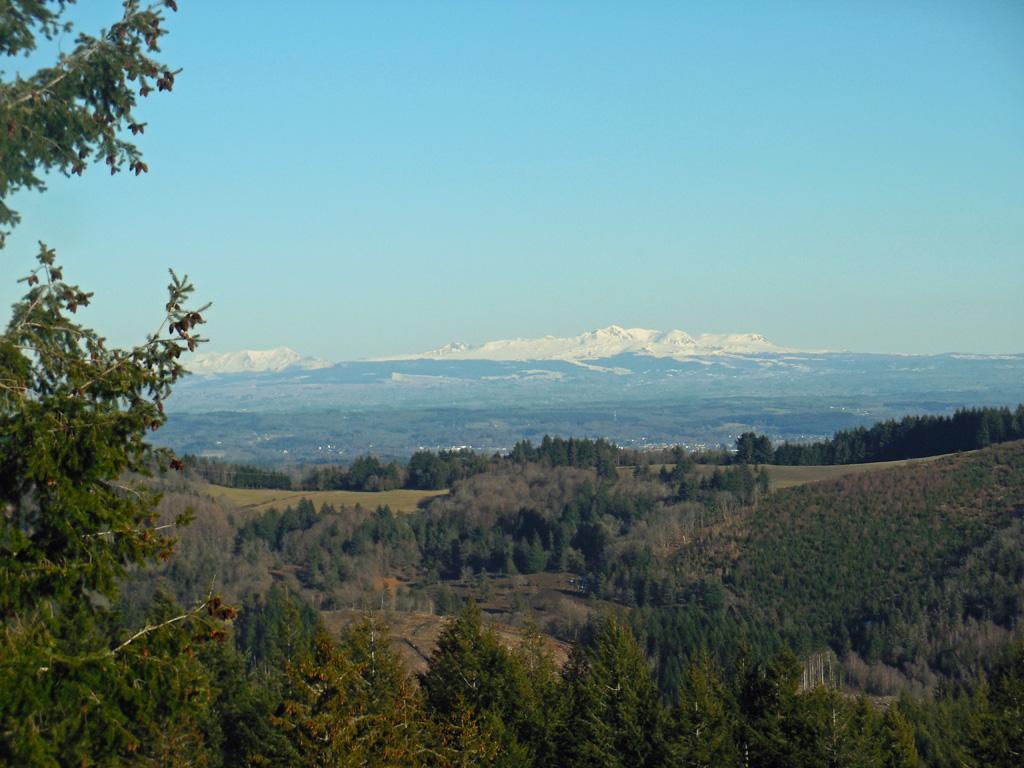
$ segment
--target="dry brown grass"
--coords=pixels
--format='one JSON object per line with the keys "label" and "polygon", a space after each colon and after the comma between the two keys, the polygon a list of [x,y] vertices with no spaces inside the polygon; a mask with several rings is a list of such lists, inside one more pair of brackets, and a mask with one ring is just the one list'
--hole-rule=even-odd
{"label": "dry brown grass", "polygon": [[193,486],[200,492],[242,508],[261,511],[273,506],[279,508],[296,504],[301,498],[307,498],[318,508],[325,503],[338,507],[344,506],[351,508],[358,505],[371,510],[386,505],[396,512],[414,512],[420,502],[444,494],[448,491],[396,490],[376,492],[341,491],[298,491],[267,489],[246,489],[225,487],[197,481]]}
{"label": "dry brown grass", "polygon": [[[421,612],[388,612],[383,615],[391,631],[393,649],[402,659],[407,670],[414,673],[425,672],[430,657],[437,645],[437,639],[449,618]],[[358,610],[332,610],[320,612],[326,627],[336,637],[343,629],[363,616],[365,612]],[[510,649],[514,648],[523,640],[524,630],[505,624],[488,622],[502,644]],[[563,665],[568,657],[570,648],[568,644],[545,635],[544,639],[553,660],[558,666]]]}
{"label": "dry brown grass", "polygon": [[[869,472],[882,471],[898,467],[930,462],[943,457],[935,456],[914,459],[856,464],[799,466],[761,465],[768,473],[771,490],[775,490]],[[703,476],[710,476],[718,466],[714,465],[697,464],[696,469]],[[659,472],[663,465],[651,465],[651,472]],[[633,469],[622,467],[619,474]]]}

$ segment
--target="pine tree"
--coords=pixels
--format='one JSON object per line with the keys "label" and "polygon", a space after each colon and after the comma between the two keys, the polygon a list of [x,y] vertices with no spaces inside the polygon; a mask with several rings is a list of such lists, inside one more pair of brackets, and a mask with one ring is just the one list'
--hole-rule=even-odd
{"label": "pine tree", "polygon": [[426,728],[415,693],[390,645],[389,634],[385,626],[373,617],[366,617],[343,635],[338,645],[324,631],[317,635],[311,656],[289,664],[288,683],[284,699],[273,722],[292,744],[300,766],[415,766],[421,764],[426,751],[419,748]]}
{"label": "pine tree", "polygon": [[883,762],[884,768],[921,768],[922,764],[916,747],[914,731],[913,727],[901,711],[898,705],[894,703],[887,709],[883,722],[882,736],[884,757]]}
{"label": "pine tree", "polygon": [[577,644],[573,648],[563,670],[564,686],[562,694],[563,704],[562,720],[557,731],[557,756],[556,765],[572,768],[587,766],[598,768],[614,768],[622,764],[615,752],[613,736],[610,726],[605,719],[604,693],[590,669],[590,652],[581,644]]}
{"label": "pine tree", "polygon": [[972,756],[982,765],[998,768],[1005,766],[1019,766],[1024,760],[1024,641],[1018,640],[1009,650],[1007,658],[994,674],[991,684],[983,683],[976,692],[973,709],[967,724],[969,746]]}
{"label": "pine tree", "polygon": [[741,765],[736,732],[737,728],[729,689],[723,682],[715,662],[707,652],[700,652],[690,663],[682,680],[670,727],[670,749],[672,764],[689,768],[724,768]]}
{"label": "pine tree", "polygon": [[520,643],[512,652],[513,664],[522,673],[518,676],[521,692],[518,703],[516,723],[518,740],[528,748],[534,766],[556,765],[557,748],[556,735],[561,716],[561,707],[558,671],[544,637],[531,620]]}
{"label": "pine tree", "polygon": [[[203,341],[195,332],[205,308],[190,306],[192,284],[173,274],[158,330],[131,349],[111,349],[97,332],[75,321],[79,310],[88,306],[93,295],[68,281],[52,249],[40,244],[36,268],[23,279],[27,289],[0,340],[0,662],[0,762],[17,765],[150,763],[164,765],[202,762],[209,757],[201,736],[209,694],[208,677],[193,656],[196,642],[224,640],[221,622],[234,614],[211,596],[185,611],[160,598],[151,608],[148,624],[140,628],[121,629],[111,608],[126,570],[171,556],[174,528],[188,517],[158,525],[155,513],[158,496],[138,477],[183,466],[170,453],[152,449],[145,436],[165,422],[163,403],[184,371],[179,358]],[[101,36],[78,35],[74,49],[54,65],[0,84],[0,129],[5,133],[0,160],[0,201],[21,189],[44,189],[44,173],[80,174],[94,160],[139,174],[149,170],[125,134],[143,133],[132,112],[139,96],[173,87],[174,73],[151,58],[164,34],[162,9],[176,5],[170,0],[148,8],[127,0],[121,17]],[[12,56],[33,51],[38,38],[68,34],[72,29],[62,16],[71,3],[13,0],[0,6],[0,55]],[[0,228],[17,224],[18,214],[1,201]]]}
{"label": "pine tree", "polygon": [[800,694],[795,701],[795,707],[789,717],[785,727],[790,743],[800,764],[830,766],[837,768],[880,768],[882,764],[882,740],[880,734],[880,718],[865,698],[853,699],[825,685],[820,685],[811,691]]}
{"label": "pine tree", "polygon": [[800,663],[790,651],[785,651],[768,663],[741,664],[741,674],[737,677],[739,707],[743,722],[742,743],[744,764],[756,768],[783,768],[801,764],[799,742],[794,733],[797,717],[797,694],[801,671]]}
{"label": "pine tree", "polygon": [[628,627],[613,618],[608,618],[601,625],[593,648],[580,645],[575,648],[564,671],[567,703],[559,737],[561,765],[653,766],[661,764],[665,755],[662,715],[658,693],[643,653]]}
{"label": "pine tree", "polygon": [[[500,644],[493,632],[481,626],[479,610],[474,600],[470,600],[459,615],[442,632],[427,669],[420,679],[428,712],[438,725],[449,747],[463,755],[476,754],[479,760],[494,751],[496,765],[529,765],[529,746],[521,741],[518,733],[523,723],[520,705],[526,685],[523,670]],[[473,739],[467,743],[462,732],[473,734]]]}

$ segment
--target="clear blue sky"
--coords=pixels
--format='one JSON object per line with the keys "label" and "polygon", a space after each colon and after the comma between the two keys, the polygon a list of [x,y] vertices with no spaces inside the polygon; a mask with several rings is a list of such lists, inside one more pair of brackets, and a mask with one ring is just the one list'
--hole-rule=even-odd
{"label": "clear blue sky", "polygon": [[[24,219],[4,250],[0,305],[10,306],[39,238],[57,248],[69,276],[98,294],[86,319],[118,343],[133,341],[151,326],[160,307],[167,265],[190,274],[215,306],[208,318],[213,351],[287,345],[332,360],[427,349],[448,342],[546,334],[567,335],[612,323],[697,332],[758,331],[783,344],[887,352],[1024,352],[1024,2],[693,3],[611,2],[244,2],[181,0],[164,48],[167,62],[184,69],[172,94],[151,95],[143,111],[150,124],[142,140],[150,175],[110,177],[97,167],[83,179],[54,179],[49,192],[16,197]],[[109,23],[118,4],[93,0],[73,12],[89,26]]]}

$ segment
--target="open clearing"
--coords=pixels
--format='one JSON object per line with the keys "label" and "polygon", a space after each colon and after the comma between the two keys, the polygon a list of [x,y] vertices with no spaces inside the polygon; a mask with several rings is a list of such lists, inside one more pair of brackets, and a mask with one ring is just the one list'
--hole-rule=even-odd
{"label": "open clearing", "polygon": [[[859,464],[798,466],[778,465],[762,465],[768,473],[770,488],[776,490],[815,482],[831,480],[850,475],[867,472],[880,471],[932,461],[943,457],[935,456],[921,458],[883,462],[876,462]],[[711,475],[716,467],[712,465],[698,465],[698,470],[704,475]]]}
{"label": "open clearing", "polygon": [[[393,649],[402,659],[407,669],[416,674],[425,672],[429,659],[437,647],[437,639],[450,618],[425,613],[389,612],[384,615],[390,631]],[[320,612],[324,623],[330,633],[337,636],[346,626],[361,619],[365,612],[357,610],[328,610]],[[524,640],[525,632],[522,628],[487,620],[486,624],[494,630],[499,641],[507,648],[514,649]],[[569,656],[570,647],[567,643],[543,634],[542,639],[555,664],[561,667]]]}
{"label": "open clearing", "polygon": [[[771,490],[777,490],[816,482],[832,480],[849,475],[879,471],[937,460],[944,456],[934,456],[912,459],[857,464],[792,466],[786,465],[757,465],[767,470]],[[695,469],[703,477],[708,477],[717,469],[728,469],[728,467],[709,464],[698,464]],[[671,469],[672,465],[651,464],[649,469],[653,472],[659,472],[664,466]],[[621,475],[633,471],[633,467],[619,467]]]}
{"label": "open clearing", "polygon": [[414,512],[421,502],[437,496],[447,494],[447,490],[431,491],[401,489],[376,492],[346,491],[299,491],[272,489],[247,489],[226,487],[197,481],[194,485],[197,491],[228,502],[242,508],[261,511],[273,506],[282,509],[289,505],[294,505],[302,498],[308,498],[319,509],[325,502],[336,507],[351,507],[359,506],[371,510],[386,505],[396,512]]}
{"label": "open clearing", "polygon": [[[446,494],[446,490],[425,491],[401,489],[377,492],[347,491],[299,491],[275,489],[251,489],[233,488],[197,481],[194,486],[198,491],[245,509],[262,511],[272,506],[280,508],[295,504],[302,498],[309,498],[318,508],[325,503],[352,508],[357,505],[370,510],[386,505],[396,512],[414,512],[422,502]],[[776,490],[865,472],[878,471],[935,460],[943,457],[937,456],[897,461],[842,465],[802,466],[763,465],[768,473],[772,490]],[[716,469],[716,465],[697,465],[697,471],[708,477]],[[651,465],[651,471],[658,472],[661,465]],[[622,474],[633,470],[629,467],[620,467]]]}

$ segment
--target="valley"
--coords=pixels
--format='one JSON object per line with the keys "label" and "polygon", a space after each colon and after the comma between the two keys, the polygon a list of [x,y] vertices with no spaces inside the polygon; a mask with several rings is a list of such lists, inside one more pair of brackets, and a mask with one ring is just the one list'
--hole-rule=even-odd
{"label": "valley", "polygon": [[343,462],[365,452],[401,459],[422,448],[437,449],[465,446],[484,453],[506,450],[521,439],[539,440],[545,434],[604,437],[624,447],[639,448],[684,444],[692,449],[728,446],[745,430],[768,434],[776,442],[817,440],[833,432],[911,413],[945,414],[965,405],[1012,405],[1024,399],[1024,355],[878,355],[841,352],[787,351],[759,337],[752,342],[744,334],[720,334],[713,349],[696,343],[673,355],[672,331],[667,342],[650,341],[651,331],[598,329],[569,339],[517,340],[395,358],[327,364],[288,350],[251,351],[210,358],[179,385],[167,408],[174,416],[155,438],[179,452],[237,461],[272,464]]}

